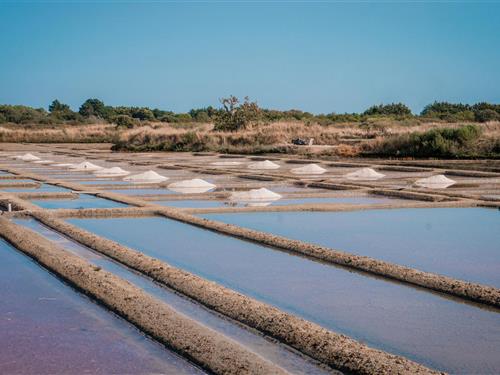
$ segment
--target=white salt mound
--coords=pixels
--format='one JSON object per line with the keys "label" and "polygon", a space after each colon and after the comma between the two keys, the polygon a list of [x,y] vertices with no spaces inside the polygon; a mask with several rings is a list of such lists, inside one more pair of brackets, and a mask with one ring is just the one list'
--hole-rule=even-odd
{"label": "white salt mound", "polygon": [[187,193],[203,193],[209,191],[217,186],[201,179],[197,179],[184,180],[172,183],[168,186],[169,189],[175,192],[186,194]]}
{"label": "white salt mound", "polygon": [[131,173],[119,167],[113,167],[111,168],[105,168],[94,171],[94,175],[98,176],[99,177],[112,177],[117,176],[115,177],[121,176],[125,176]]}
{"label": "white salt mound", "polygon": [[235,166],[243,164],[241,162],[233,161],[220,161],[218,162],[212,162],[211,165],[220,166]]}
{"label": "white salt mound", "polygon": [[72,170],[79,171],[96,171],[104,168],[89,162],[81,162],[83,163],[72,165],[74,166],[70,167]]}
{"label": "white salt mound", "polygon": [[291,169],[292,173],[296,174],[307,175],[313,175],[322,174],[326,172],[326,169],[325,169],[321,167],[316,164],[309,164],[302,167]]}
{"label": "white salt mound", "polygon": [[26,154],[21,156],[17,156],[14,158],[20,160],[25,161],[33,161],[42,160],[36,156],[33,155],[29,153]]}
{"label": "white salt mound", "polygon": [[265,170],[270,169],[277,169],[281,167],[279,165],[268,160],[264,160],[266,161],[262,161],[250,164],[248,166],[249,169]]}
{"label": "white salt mound", "polygon": [[442,189],[450,186],[456,183],[457,182],[451,179],[450,179],[443,175],[436,175],[426,178],[418,179],[420,180],[415,181],[415,185],[428,188]]}
{"label": "white salt mound", "polygon": [[265,188],[258,189],[254,189],[247,191],[237,192],[233,192],[230,197],[230,200],[237,201],[247,202],[258,201],[268,202],[281,199],[282,196]]}
{"label": "white salt mound", "polygon": [[354,180],[376,180],[381,178],[385,176],[384,174],[377,172],[373,169],[369,168],[363,168],[344,175],[347,179]]}
{"label": "white salt mound", "polygon": [[149,171],[139,174],[128,176],[123,179],[125,181],[129,181],[133,183],[157,183],[165,181],[169,178],[159,174],[152,170],[149,170]]}

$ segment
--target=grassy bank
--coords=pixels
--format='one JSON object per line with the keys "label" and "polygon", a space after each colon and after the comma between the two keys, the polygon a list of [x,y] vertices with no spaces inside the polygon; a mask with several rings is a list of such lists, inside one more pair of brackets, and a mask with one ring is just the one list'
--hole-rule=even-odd
{"label": "grassy bank", "polygon": [[[371,118],[361,124],[357,122],[349,122],[330,125],[295,120],[253,124],[237,131],[216,131],[212,123],[147,123],[130,129],[103,123],[83,125],[0,125],[0,142],[51,143],[113,143],[115,150],[136,152],[143,151],[209,151],[227,153],[256,154],[261,153],[284,153],[318,157],[344,156],[425,157],[456,158],[498,158],[500,153],[500,122],[478,123],[474,124],[464,123],[426,122],[421,120],[409,119],[397,120],[380,116]],[[308,142],[312,137],[314,146],[295,146],[290,142],[297,137]]]}

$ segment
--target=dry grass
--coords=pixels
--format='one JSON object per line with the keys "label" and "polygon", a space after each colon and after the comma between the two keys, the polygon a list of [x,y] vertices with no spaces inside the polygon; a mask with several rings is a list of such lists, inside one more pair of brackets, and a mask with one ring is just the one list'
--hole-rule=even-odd
{"label": "dry grass", "polygon": [[22,142],[29,143],[89,143],[112,142],[115,140],[118,134],[113,126],[108,124],[95,124],[91,125],[85,125],[73,126],[63,125],[47,127],[38,125],[36,126],[4,126],[0,127],[0,142],[7,142],[18,143]]}
{"label": "dry grass", "polygon": [[[277,152],[323,155],[356,156],[363,150],[369,150],[388,139],[416,132],[423,132],[436,128],[458,128],[466,123],[425,122],[420,119],[413,119],[398,121],[385,118],[373,118],[361,123],[342,123],[331,125],[322,125],[297,121],[285,121],[266,124],[257,124],[236,132],[221,132],[213,131],[213,124],[184,124],[150,123],[134,129],[116,129],[113,125],[101,124],[74,126],[0,126],[0,142],[67,143],[111,142],[116,144],[116,149],[135,151],[212,151],[242,153]],[[500,139],[500,122],[491,122],[477,125],[482,129],[484,143]],[[307,140],[313,138],[317,149],[292,146],[290,141],[295,138]]]}

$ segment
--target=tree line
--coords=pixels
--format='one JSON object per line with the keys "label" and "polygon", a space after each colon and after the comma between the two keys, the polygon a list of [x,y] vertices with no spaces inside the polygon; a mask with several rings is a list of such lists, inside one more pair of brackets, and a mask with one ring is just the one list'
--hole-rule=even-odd
{"label": "tree line", "polygon": [[471,105],[459,103],[435,102],[426,106],[420,114],[413,114],[409,107],[402,103],[396,103],[375,105],[360,113],[344,113],[314,114],[299,110],[277,110],[261,108],[247,98],[241,101],[233,96],[221,99],[221,108],[208,107],[192,109],[186,113],[181,113],[145,107],[109,106],[102,101],[94,98],[88,99],[80,106],[78,111],[73,111],[69,105],[62,103],[56,99],[48,106],[48,110],[20,105],[0,105],[0,123],[29,124],[82,124],[100,122],[115,124],[119,127],[125,127],[130,128],[145,122],[189,123],[194,122],[202,123],[213,122],[218,130],[236,130],[246,126],[250,121],[269,122],[292,120],[315,122],[327,125],[342,122],[362,122],[371,117],[386,117],[397,120],[416,118],[454,122],[468,121],[481,122],[500,120],[500,104],[494,104],[482,102]]}

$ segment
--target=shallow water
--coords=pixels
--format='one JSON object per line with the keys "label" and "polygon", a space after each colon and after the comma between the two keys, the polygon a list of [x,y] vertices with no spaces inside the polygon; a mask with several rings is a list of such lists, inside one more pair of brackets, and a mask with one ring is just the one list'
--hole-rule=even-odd
{"label": "shallow water", "polygon": [[47,209],[72,209],[95,208],[108,208],[127,207],[127,205],[125,204],[87,194],[79,194],[79,198],[74,199],[34,200],[30,201],[34,204]]}
{"label": "shallow water", "polygon": [[51,241],[56,243],[71,252],[102,268],[119,276],[134,284],[148,293],[165,302],[178,311],[227,336],[295,374],[327,374],[332,372],[317,366],[312,361],[296,354],[282,345],[273,342],[252,331],[244,328],[230,320],[204,308],[200,305],[187,299],[118,263],[79,244],[46,227],[36,220],[16,219],[16,224],[22,225],[40,234]]}
{"label": "shallow water", "polygon": [[0,189],[9,192],[31,192],[35,193],[42,192],[68,192],[71,190],[66,188],[54,185],[44,183],[43,182],[39,188],[12,188]]}
{"label": "shallow water", "polygon": [[500,372],[500,359],[497,349],[500,345],[500,313],[451,300],[426,291],[366,276],[233,238],[163,218],[115,218],[111,219],[70,219],[69,222],[100,235],[136,249],[203,277],[322,325],[327,328],[349,335],[372,346],[408,357],[432,367],[453,372]]}
{"label": "shallow water", "polygon": [[[289,199],[285,198],[270,202],[270,205],[277,206],[291,205],[308,204],[322,204],[326,203],[349,204],[355,204],[359,205],[364,204],[377,204],[390,203],[394,201],[394,199],[362,196],[363,197],[330,197],[320,198],[322,197]],[[243,207],[248,205],[248,203],[240,202],[236,202],[228,200],[178,200],[174,201],[154,201],[154,203],[165,206],[179,207],[184,208],[197,208],[220,207]]]}
{"label": "shallow water", "polygon": [[75,180],[74,183],[76,183],[84,185],[129,185],[132,183],[128,181],[116,180],[96,180],[98,179],[90,181],[84,180],[86,181],[79,180]]}
{"label": "shallow water", "polygon": [[37,374],[53,374],[84,373],[99,374],[122,373],[172,373],[193,374],[202,372],[180,357],[149,339],[128,323],[118,318],[60,281],[54,276],[17,251],[4,241],[0,240],[0,343],[0,373]]}
{"label": "shallow water", "polygon": [[500,287],[500,210],[477,208],[429,208],[427,209],[404,209],[370,210],[343,212],[313,212],[210,214],[205,217],[283,236],[372,257],[430,272],[438,273],[461,279]]}
{"label": "shallow water", "polygon": [[120,189],[110,190],[106,189],[107,191],[120,194],[129,195],[153,195],[174,194],[178,194],[166,188],[138,188],[136,189]]}

